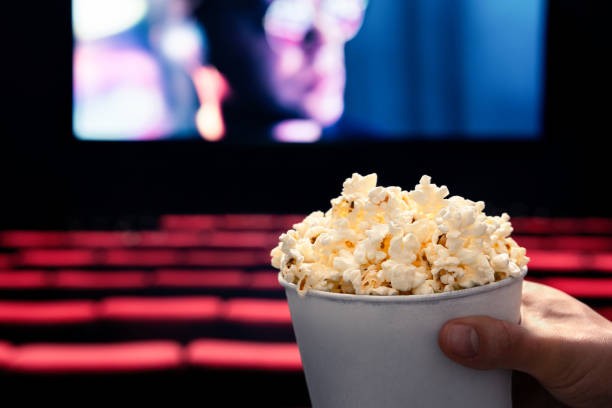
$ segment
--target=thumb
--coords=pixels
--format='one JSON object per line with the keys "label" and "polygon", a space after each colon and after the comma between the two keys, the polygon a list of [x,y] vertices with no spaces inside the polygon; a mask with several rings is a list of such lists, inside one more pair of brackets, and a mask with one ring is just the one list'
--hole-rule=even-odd
{"label": "thumb", "polygon": [[556,363],[555,350],[545,347],[537,337],[530,334],[526,329],[519,325],[485,316],[476,316],[451,320],[443,326],[439,333],[439,344],[441,349],[449,358],[467,367],[478,369],[511,369],[525,372],[545,383],[552,379],[556,372]]}

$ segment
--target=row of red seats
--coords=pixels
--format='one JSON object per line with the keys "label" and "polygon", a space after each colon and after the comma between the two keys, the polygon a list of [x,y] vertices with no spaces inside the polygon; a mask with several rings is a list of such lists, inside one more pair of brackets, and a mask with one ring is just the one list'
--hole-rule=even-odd
{"label": "row of red seats", "polygon": [[0,269],[7,268],[11,267],[13,255],[0,253]]}
{"label": "row of red seats", "polygon": [[[230,215],[170,215],[162,216],[160,220],[161,229],[178,230],[213,230],[217,229],[240,230],[285,230],[303,219],[305,215],[288,215],[252,214]],[[612,219],[598,217],[574,218],[517,217],[513,217],[511,221],[517,234],[591,234],[612,235]]]}
{"label": "row of red seats", "polygon": [[612,237],[590,236],[574,236],[576,235],[564,236],[560,235],[556,236],[542,236],[512,235],[519,245],[525,247],[528,251],[533,250],[546,250],[567,251],[578,252],[576,251],[591,252],[612,252]]}
{"label": "row of red seats", "polygon": [[589,271],[600,272],[612,272],[612,253],[589,253],[570,251],[556,251],[534,250],[527,249],[527,255],[530,259],[528,266],[530,271],[570,272],[585,272]]}
{"label": "row of red seats", "polygon": [[164,250],[142,250],[120,249],[97,250],[85,249],[26,249],[13,254],[3,254],[2,260],[3,265],[7,266],[48,268],[49,267],[87,267],[94,266],[127,267],[191,266],[224,267],[250,267],[270,264],[270,256],[268,250]]}
{"label": "row of red seats", "polygon": [[271,343],[210,339],[198,339],[184,347],[173,341],[154,341],[104,344],[29,344],[16,346],[0,341],[0,370],[25,373],[102,373],[135,372],[158,370],[170,370],[191,367],[210,369],[264,370],[285,371],[302,371],[302,366],[298,348],[295,343]]}
{"label": "row of red seats", "polygon": [[525,279],[544,284],[555,288],[575,297],[586,299],[607,299],[612,299],[612,279],[608,278],[603,279],[577,278],[549,277],[545,278],[533,277],[529,276]]}
{"label": "row of red seats", "polygon": [[[243,290],[283,290],[277,281],[277,273],[272,270],[253,271],[249,272],[238,270],[201,271],[189,270],[159,269],[153,272],[137,271],[105,271],[101,272],[70,270],[49,271],[33,270],[0,271],[0,289],[7,290],[41,289],[76,290],[144,289],[151,288],[189,288]],[[562,287],[564,291],[579,297],[601,297],[593,293],[608,293],[612,298],[612,290],[607,286],[611,279],[602,277],[594,278],[579,278],[571,277],[542,278],[533,273],[528,275],[529,279],[537,279],[555,287]],[[557,269],[570,271],[579,270],[574,264],[561,257],[555,259]],[[574,288],[579,286],[584,288],[579,295]],[[531,270],[537,270],[537,262],[534,266],[530,265]]]}
{"label": "row of red seats", "polygon": [[[61,271],[55,272],[24,270],[4,272],[0,271],[0,290],[45,289],[82,290],[138,289],[155,288],[190,288],[213,289],[248,290],[283,290],[277,281],[277,274],[273,271],[261,271],[247,272],[236,270],[211,271],[169,270],[159,270],[151,273],[140,271],[107,271],[103,272],[81,271]],[[540,281],[578,297],[601,297],[605,295],[612,297],[611,278],[602,278],[555,277],[543,278],[530,273],[528,279]],[[578,291],[578,287],[583,288]]]}
{"label": "row of red seats", "polygon": [[180,297],[109,297],[99,301],[87,300],[37,301],[0,301],[0,325],[42,325],[90,323],[97,321],[147,321],[162,322],[166,321],[181,322],[208,322],[221,321],[240,324],[273,325],[291,326],[291,318],[286,300],[239,298],[234,298],[227,300],[212,296],[182,296]]}
{"label": "row of red seats", "polygon": [[6,290],[21,289],[45,289],[82,290],[169,288],[227,289],[236,290],[282,290],[277,281],[277,271],[270,270],[253,271],[249,272],[233,269],[215,270],[159,269],[151,272],[131,270],[127,271],[99,271],[65,270],[52,271],[38,270],[0,270],[0,289]]}
{"label": "row of red seats", "polygon": [[248,214],[231,214],[215,215],[207,214],[205,215],[165,215],[160,218],[160,228],[168,230],[287,230],[304,219],[305,215]]}
{"label": "row of red seats", "polygon": [[[99,301],[85,300],[63,301],[0,301],[0,324],[27,324],[44,325],[89,323],[100,320],[113,321],[192,321],[205,322],[222,321],[243,324],[291,326],[291,318],[286,300],[239,298],[224,300],[213,296],[157,297],[110,297]],[[570,279],[551,278],[534,280],[565,291],[573,296],[584,298],[612,298],[612,279],[595,284],[582,278]],[[605,314],[609,313],[612,307],[598,309]]]}
{"label": "row of red seats", "polygon": [[563,234],[579,234],[608,235],[612,235],[612,218],[593,217],[577,218],[560,218],[538,217],[513,217],[511,220],[515,233],[522,234],[548,234],[552,235]]}
{"label": "row of red seats", "polygon": [[[169,247],[241,247],[268,248],[277,242],[278,233],[287,229],[303,219],[302,215],[279,216],[275,215],[168,215],[161,217],[160,224],[163,231],[7,231],[0,233],[0,246],[9,247]],[[576,245],[587,250],[610,250],[610,240],[584,237],[563,237],[558,235],[587,234],[612,235],[612,219],[602,218],[554,218],[518,217],[512,219],[515,235],[526,234],[555,235],[544,240],[530,240],[529,243],[535,243],[534,248],[551,249],[577,249]]]}
{"label": "row of red seats", "polygon": [[[0,247],[11,248],[234,248],[270,249],[278,243],[279,232],[260,232],[228,231],[213,232],[191,231],[5,231],[0,233]],[[612,251],[612,237],[592,236],[542,236],[514,235],[514,239],[521,245],[529,249],[560,250],[598,252]]]}
{"label": "row of red seats", "polygon": [[[16,346],[0,341],[0,370],[28,373],[107,373],[178,369],[184,367],[197,367],[211,369],[265,370],[284,371],[298,371],[302,369],[300,356],[296,343],[268,343],[207,339],[200,339],[192,342],[185,347],[170,341],[157,341],[122,343],[90,344],[29,344]],[[612,320],[612,307],[605,312],[608,318]]]}
{"label": "row of red seats", "polygon": [[143,247],[153,248],[176,247],[209,247],[232,248],[270,248],[277,244],[279,233],[273,232],[249,231],[113,231],[51,231],[14,230],[0,232],[0,247],[15,248],[41,247],[48,248],[74,247],[79,248],[102,248]]}
{"label": "row of red seats", "polygon": [[[270,256],[267,250],[260,251],[236,250],[229,251],[209,250],[122,250],[56,249],[27,249],[15,254],[3,255],[0,259],[0,268],[17,267],[25,268],[29,267],[42,268],[88,267],[98,266],[113,267],[175,267],[179,266],[198,267],[256,267],[270,264]],[[559,271],[589,271],[612,272],[612,252],[588,252],[528,249],[527,255],[532,259],[529,264],[530,270]]]}

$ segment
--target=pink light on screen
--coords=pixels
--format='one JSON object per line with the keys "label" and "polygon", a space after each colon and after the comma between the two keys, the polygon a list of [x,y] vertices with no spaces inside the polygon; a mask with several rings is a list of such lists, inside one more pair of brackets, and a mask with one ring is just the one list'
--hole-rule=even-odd
{"label": "pink light on screen", "polygon": [[118,46],[107,42],[103,44],[81,44],[76,46],[74,54],[74,89],[75,103],[73,124],[76,134],[82,139],[109,140],[124,140],[155,139],[164,135],[168,127],[168,113],[162,87],[162,74],[156,61],[147,51],[134,47]]}
{"label": "pink light on screen", "polygon": [[136,48],[120,47],[113,47],[112,45],[80,44],[74,50],[74,83],[77,97],[83,97],[102,92],[115,86],[119,83],[134,83],[146,86],[157,86],[160,82],[160,73],[156,61],[146,52]]}
{"label": "pink light on screen", "polygon": [[220,141],[225,136],[225,126],[222,115],[221,108],[221,104],[223,100],[229,93],[229,85],[223,76],[214,68],[210,66],[201,66],[194,70],[192,77],[201,106],[196,114],[196,126],[201,136],[208,141]]}
{"label": "pink light on screen", "polygon": [[321,126],[316,123],[316,122],[308,120],[287,120],[276,125],[273,130],[273,136],[275,140],[282,142],[307,143],[315,142],[320,139],[322,132]]}

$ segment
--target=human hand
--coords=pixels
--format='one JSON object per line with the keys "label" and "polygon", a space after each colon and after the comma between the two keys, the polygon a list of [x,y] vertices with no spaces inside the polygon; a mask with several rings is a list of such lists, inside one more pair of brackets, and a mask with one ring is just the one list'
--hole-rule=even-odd
{"label": "human hand", "polygon": [[[500,368],[516,370],[527,374],[536,379],[549,394],[548,403],[552,402],[551,394],[558,402],[574,407],[612,407],[612,323],[581,302],[562,292],[547,286],[525,281],[523,287],[520,325],[484,316],[459,318],[447,322],[439,332],[439,344],[442,350],[449,358],[467,367],[483,370]],[[532,394],[529,401],[521,401],[521,407],[535,403],[534,398],[540,398],[537,406],[542,406],[542,396]]]}

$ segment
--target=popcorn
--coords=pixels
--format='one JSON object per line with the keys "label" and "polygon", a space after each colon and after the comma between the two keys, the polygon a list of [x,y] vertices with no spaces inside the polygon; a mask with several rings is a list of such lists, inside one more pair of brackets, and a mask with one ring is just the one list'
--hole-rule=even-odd
{"label": "popcorn", "polygon": [[377,186],[377,174],[362,176],[355,173],[343,183],[342,195],[331,200],[332,207],[325,213],[318,211],[312,213],[279,238],[279,245],[271,251],[272,263],[286,281],[297,285],[300,295],[310,289],[342,293],[374,295],[405,295],[449,292],[519,276],[526,271],[529,260],[524,249],[511,238],[512,228],[508,214],[488,216],[483,212],[485,205],[482,201],[475,202],[458,196],[449,197],[448,187],[432,184],[430,176],[423,176],[412,192],[403,191],[398,187]]}

